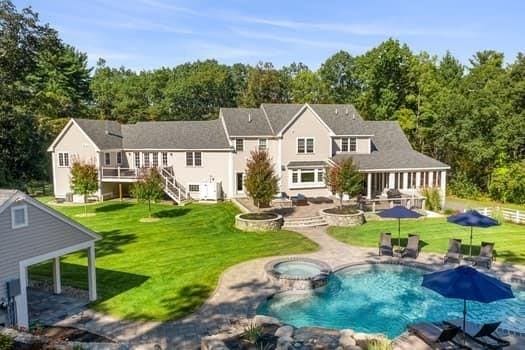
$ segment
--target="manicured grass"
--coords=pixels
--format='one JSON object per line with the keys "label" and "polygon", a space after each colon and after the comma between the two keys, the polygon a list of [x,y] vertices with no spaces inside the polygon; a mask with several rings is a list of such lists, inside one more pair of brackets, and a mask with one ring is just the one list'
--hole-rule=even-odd
{"label": "manicured grass", "polygon": [[[464,252],[468,253],[470,232],[470,228],[448,223],[445,218],[426,218],[417,220],[401,220],[401,228],[402,246],[406,245],[407,234],[416,232],[420,234],[422,250],[424,252],[432,252],[443,253],[447,250],[449,238],[462,238]],[[489,228],[474,228],[473,241],[473,253],[478,254],[481,241],[495,242],[495,248],[498,261],[504,261],[525,264],[525,226],[505,222],[501,225]],[[329,233],[339,240],[355,246],[377,247],[380,232],[392,232],[393,244],[397,246],[397,220],[382,220],[380,221],[370,221],[363,225],[355,228],[330,228]]]}
{"label": "manicured grass", "polygon": [[503,203],[495,201],[488,199],[477,199],[479,200],[466,199],[453,196],[447,196],[446,203],[448,204],[445,206],[455,208],[459,206],[463,206],[467,208],[482,208],[487,207],[491,208],[500,207],[511,209],[521,210],[525,211],[525,205],[521,204]]}
{"label": "manicured grass", "polygon": [[[55,206],[54,208],[95,231],[104,238],[97,243],[97,277],[100,300],[93,305],[95,309],[128,319],[166,320],[179,318],[190,313],[203,303],[216,287],[220,274],[227,268],[240,262],[259,257],[299,253],[316,250],[317,245],[298,234],[286,231],[258,233],[241,232],[233,227],[234,217],[239,211],[231,202],[211,205],[193,204],[182,207],[163,204],[153,204],[153,214],[161,220],[157,222],[142,223],[138,221],[147,215],[147,205],[125,202],[111,201],[87,207],[89,212],[95,212],[96,216],[83,218],[74,216],[83,212],[83,206]],[[87,289],[87,260],[85,254],[73,254],[63,260],[63,284]],[[49,278],[51,271],[50,263],[31,268],[31,278]]]}

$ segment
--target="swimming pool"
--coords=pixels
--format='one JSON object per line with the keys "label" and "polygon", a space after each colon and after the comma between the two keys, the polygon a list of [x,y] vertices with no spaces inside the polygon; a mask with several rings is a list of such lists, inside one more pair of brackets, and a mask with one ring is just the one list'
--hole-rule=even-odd
{"label": "swimming pool", "polygon": [[[419,321],[438,321],[462,317],[463,301],[445,298],[420,286],[425,271],[412,267],[382,264],[374,264],[348,268],[332,274],[325,288],[320,291],[299,294],[286,292],[277,294],[259,306],[257,313],[275,317],[286,323],[297,327],[314,326],[339,329],[350,328],[360,332],[383,333],[393,339],[407,329],[407,325]],[[469,321],[481,322],[503,320],[502,328],[525,333],[525,289],[513,289],[516,298],[487,304],[468,302]]]}

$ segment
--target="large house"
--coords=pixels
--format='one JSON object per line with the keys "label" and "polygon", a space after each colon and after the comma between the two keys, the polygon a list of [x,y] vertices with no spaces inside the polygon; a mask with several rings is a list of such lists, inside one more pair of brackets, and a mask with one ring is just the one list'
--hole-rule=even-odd
{"label": "large house", "polygon": [[99,168],[100,189],[95,197],[102,199],[126,195],[130,184],[136,181],[144,168],[158,167],[165,181],[165,191],[174,201],[181,202],[188,198],[203,199],[231,198],[246,196],[243,182],[247,160],[254,149],[269,151],[279,178],[280,192],[287,195],[303,194],[308,197],[332,195],[325,183],[325,168],[330,164],[349,157],[353,159],[363,176],[363,195],[370,200],[383,194],[389,189],[398,189],[401,193],[414,194],[424,187],[438,187],[444,201],[448,165],[415,151],[411,146],[398,123],[393,121],[365,121],[351,104],[263,104],[258,108],[221,108],[218,119],[207,121],[171,121],[139,122],[135,124],[120,124],[114,121],[71,119],[49,148],[52,156],[55,197],[75,200],[70,188],[70,167],[74,159],[94,162]]}

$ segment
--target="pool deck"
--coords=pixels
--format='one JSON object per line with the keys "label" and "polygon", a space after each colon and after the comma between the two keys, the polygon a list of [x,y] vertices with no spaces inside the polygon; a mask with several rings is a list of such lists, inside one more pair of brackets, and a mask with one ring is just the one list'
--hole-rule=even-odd
{"label": "pool deck", "polygon": [[[89,310],[67,318],[57,324],[79,327],[132,345],[134,349],[154,349],[157,344],[163,349],[200,349],[200,337],[246,325],[246,319],[254,316],[257,305],[270,295],[278,291],[278,287],[267,277],[264,266],[277,256],[252,260],[233,266],[224,272],[214,293],[196,312],[180,320],[169,322],[143,322],[119,320],[113,317]],[[377,256],[377,249],[354,247],[341,242],[328,235],[325,228],[306,228],[297,231],[320,245],[320,249],[313,253],[301,255],[307,257],[324,261],[335,270],[358,263],[398,263],[400,258],[382,257]],[[525,281],[525,267],[495,262],[489,273],[508,281]],[[422,266],[437,270],[443,268],[442,255],[421,253],[417,260],[403,259],[404,264]],[[425,350],[430,348],[415,336],[405,334],[395,342],[395,349],[405,350]],[[525,349],[525,338],[516,336],[507,337],[513,344],[509,349]]]}

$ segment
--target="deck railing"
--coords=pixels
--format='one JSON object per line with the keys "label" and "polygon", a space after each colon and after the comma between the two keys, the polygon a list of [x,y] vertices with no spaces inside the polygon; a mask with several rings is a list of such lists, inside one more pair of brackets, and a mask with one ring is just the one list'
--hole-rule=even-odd
{"label": "deck railing", "polygon": [[425,197],[417,196],[410,197],[392,198],[364,199],[363,198],[359,204],[362,210],[369,212],[375,213],[375,212],[391,208],[395,206],[400,205],[410,209],[425,209]]}
{"label": "deck railing", "polygon": [[139,173],[139,169],[132,168],[110,167],[102,167],[101,175],[102,179],[134,179],[138,178]]}

